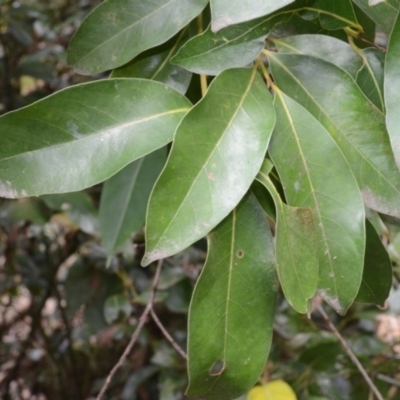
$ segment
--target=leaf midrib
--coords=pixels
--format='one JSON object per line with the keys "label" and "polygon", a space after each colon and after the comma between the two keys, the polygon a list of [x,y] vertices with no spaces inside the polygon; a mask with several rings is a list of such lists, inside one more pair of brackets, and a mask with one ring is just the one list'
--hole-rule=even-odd
{"label": "leaf midrib", "polygon": [[[187,112],[191,108],[181,108],[167,111],[149,116],[144,117],[127,122],[113,127],[106,130],[101,130],[93,134],[89,134],[84,137],[80,138],[74,138],[75,140],[68,141],[33,150],[20,153],[9,157],[3,158],[0,160],[0,164],[6,161],[8,161],[14,158],[26,156],[28,154],[32,154],[43,151],[49,150],[53,150],[60,147],[70,145],[74,145],[78,142],[94,139],[107,134],[116,129],[121,129],[138,124],[145,122],[171,114]],[[71,136],[70,132],[47,121],[38,119],[38,121],[52,125],[57,127],[57,128],[66,132]]]}

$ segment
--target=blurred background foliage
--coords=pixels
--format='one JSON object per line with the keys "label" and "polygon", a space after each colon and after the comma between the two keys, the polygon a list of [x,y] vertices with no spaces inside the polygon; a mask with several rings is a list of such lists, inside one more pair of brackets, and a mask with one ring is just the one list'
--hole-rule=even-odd
{"label": "blurred background foliage", "polygon": [[[142,229],[134,233],[116,256],[108,257],[99,235],[98,211],[102,185],[81,192],[14,200],[0,199],[0,395],[3,400],[29,399],[34,400],[94,399],[105,379],[125,348],[149,297],[154,267],[142,268],[140,262],[144,248]],[[100,0],[0,0],[0,114],[22,107],[65,87],[92,79],[74,74],[65,62],[66,49],[71,36],[82,20]],[[336,399],[346,400],[371,398],[364,381],[326,325],[323,318],[315,311],[310,319],[293,311],[281,295],[274,326],[274,343],[261,382],[281,379],[290,384],[300,400]],[[345,318],[332,313],[331,317],[385,397],[394,400],[400,399],[400,226],[399,221],[371,214],[370,218],[387,248],[394,265],[394,287],[384,309],[355,303]],[[126,363],[113,380],[105,398],[119,400],[182,400],[187,382],[185,362],[165,338],[155,323],[150,318]],[[193,288],[206,256],[206,244],[204,240],[176,256],[165,260],[157,293],[155,311],[167,330],[181,347],[185,349],[188,306]]]}

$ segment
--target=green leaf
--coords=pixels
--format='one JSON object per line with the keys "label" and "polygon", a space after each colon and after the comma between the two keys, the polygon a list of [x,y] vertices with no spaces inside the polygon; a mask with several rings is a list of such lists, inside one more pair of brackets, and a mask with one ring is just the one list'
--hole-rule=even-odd
{"label": "green leaf", "polygon": [[365,246],[364,207],[357,183],[343,155],[329,134],[319,122],[305,109],[293,100],[276,89],[275,102],[277,122],[270,145],[269,152],[281,179],[288,204],[292,206],[311,208],[313,212],[318,238],[319,274],[318,291],[322,298],[330,304],[339,314],[344,314],[352,303],[358,292],[362,276]]}
{"label": "green leaf", "polygon": [[269,53],[269,57],[274,78],[279,88],[302,105],[321,122],[334,139],[344,155],[352,170],[362,191],[364,201],[368,207],[393,216],[400,216],[400,174],[395,162],[388,135],[386,131],[383,114],[366,98],[352,78],[342,70],[331,64],[313,57],[302,55],[277,54]]}
{"label": "green leaf", "polygon": [[385,56],[384,53],[374,48],[366,48],[368,49],[359,50],[359,54],[363,61],[363,66],[357,74],[356,81],[360,88],[372,103],[384,113],[385,109],[383,92],[384,80],[384,60]]}
{"label": "green leaf", "polygon": [[235,207],[251,185],[262,163],[275,121],[275,115],[269,91],[255,69],[231,69],[223,72],[213,80],[205,96],[183,119],[177,130],[166,167],[158,180],[150,198],[146,226],[146,253],[141,265],[147,265],[155,260],[175,254],[204,236],[220,222]]}
{"label": "green leaf", "polygon": [[111,77],[122,77],[141,78],[159,81],[169,85],[181,93],[185,94],[189,86],[192,74],[185,69],[171,63],[171,59],[177,52],[182,44],[186,42],[189,37],[187,28],[166,43],[153,49],[146,51],[127,64],[119,68],[112,71]]}
{"label": "green leaf", "polygon": [[283,203],[273,184],[268,176],[268,166],[265,161],[256,179],[262,183],[268,190],[274,200],[277,214],[275,239],[276,257],[276,265],[279,278],[285,297],[291,306],[297,311],[301,313],[306,313],[311,312],[311,299],[314,295],[317,289],[319,270],[319,264],[317,252],[318,245],[312,210],[308,208],[290,207]]}
{"label": "green leaf", "polygon": [[166,149],[162,148],[130,164],[106,181],[102,193],[99,212],[100,220],[100,231],[102,239],[109,255],[113,254],[124,242],[130,238],[131,234],[139,229],[145,220],[147,204],[150,194],[155,182],[164,166],[166,159]]}
{"label": "green leaf", "polygon": [[381,27],[384,32],[388,35],[390,35],[391,30],[396,19],[396,16],[399,9],[400,4],[399,0],[353,0],[355,4],[357,4],[375,23]]}
{"label": "green leaf", "polygon": [[357,73],[362,66],[362,61],[353,50],[349,44],[335,38],[329,36],[317,34],[302,34],[280,39],[271,39],[276,47],[279,53],[300,54],[317,57],[336,65],[346,71],[354,78],[357,76]]}
{"label": "green leaf", "polygon": [[274,26],[292,14],[287,14],[282,16],[272,16],[260,18],[252,21],[228,27],[217,33],[213,33],[210,26],[201,34],[191,39],[183,46],[172,60],[172,62],[198,74],[215,75],[226,69],[236,67],[243,67],[251,63],[264,47],[264,40]]}
{"label": "green leaf", "polygon": [[363,303],[368,303],[378,305],[383,307],[389,295],[393,280],[393,276],[391,262],[388,254],[378,234],[369,220],[366,220],[366,250],[363,275],[361,285],[355,301]]}
{"label": "green leaf", "polygon": [[357,21],[352,4],[351,0],[342,0],[338,1],[326,0],[300,0],[294,4],[297,6],[303,6],[304,11],[300,15],[306,19],[313,19],[318,16],[322,27],[328,30],[335,30],[347,27],[353,27],[360,31],[362,30]]}
{"label": "green leaf", "polygon": [[386,116],[386,124],[390,136],[396,159],[398,165],[400,165],[400,113],[399,96],[400,84],[399,67],[400,45],[400,12],[393,27],[392,33],[389,40],[384,69],[384,95],[387,113]]}
{"label": "green leaf", "polygon": [[186,0],[109,0],[103,2],[88,15],[71,40],[68,51],[67,62],[79,73],[89,75],[116,68],[126,63],[142,52],[163,43],[174,35],[186,25],[203,10],[208,0],[198,0],[192,1]]}
{"label": "green leaf", "polygon": [[5,115],[0,118],[0,196],[15,198],[51,193],[76,191],[91,186],[108,178],[129,163],[163,146],[172,140],[175,129],[191,105],[186,98],[174,90],[161,83],[137,79],[120,78],[100,81],[79,85],[60,91],[49,97],[23,109]]}
{"label": "green leaf", "polygon": [[248,194],[235,210],[210,233],[208,240],[208,257],[195,289],[189,311],[188,356],[189,387],[186,393],[190,396],[199,396],[206,399],[226,400],[236,398],[251,388],[259,377],[264,367],[271,343],[273,319],[275,309],[277,284],[274,266],[274,257],[272,237],[262,211],[253,195]]}
{"label": "green leaf", "polygon": [[293,2],[295,0],[273,0],[275,1],[268,0],[264,1],[244,0],[211,0],[212,31],[216,32],[228,26],[252,20],[269,14]]}

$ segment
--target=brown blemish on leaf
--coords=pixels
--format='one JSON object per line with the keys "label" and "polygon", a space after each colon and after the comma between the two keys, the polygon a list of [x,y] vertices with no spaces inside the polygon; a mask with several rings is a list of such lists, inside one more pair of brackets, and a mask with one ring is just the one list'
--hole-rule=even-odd
{"label": "brown blemish on leaf", "polygon": [[212,376],[216,376],[221,375],[224,370],[226,365],[224,361],[219,359],[213,364],[209,371],[209,375]]}

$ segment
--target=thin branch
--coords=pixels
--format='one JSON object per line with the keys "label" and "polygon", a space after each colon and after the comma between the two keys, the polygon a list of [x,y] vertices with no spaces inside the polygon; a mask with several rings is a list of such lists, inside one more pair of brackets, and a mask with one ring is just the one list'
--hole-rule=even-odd
{"label": "thin branch", "polygon": [[95,400],[101,400],[109,386],[113,377],[119,369],[125,362],[135,343],[138,338],[141,331],[146,322],[148,316],[152,309],[154,300],[161,271],[163,260],[159,260],[156,271],[153,281],[150,294],[149,300],[140,318],[137,326],[128,344],[120,358],[112,369],[107,377],[105,382],[101,390]]}
{"label": "thin branch", "polygon": [[321,305],[317,304],[317,308],[333,333],[337,338],[343,347],[349,357],[360,372],[373,393],[374,393],[378,400],[384,400],[381,394],[358,359],[349,346],[343,337],[337,329]]}
{"label": "thin branch", "polygon": [[179,346],[168,332],[156,314],[153,307],[151,309],[151,315],[154,321],[157,325],[165,337],[179,354],[186,360],[187,360],[187,355],[183,349]]}

